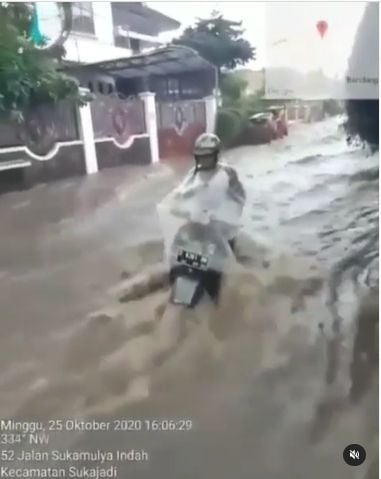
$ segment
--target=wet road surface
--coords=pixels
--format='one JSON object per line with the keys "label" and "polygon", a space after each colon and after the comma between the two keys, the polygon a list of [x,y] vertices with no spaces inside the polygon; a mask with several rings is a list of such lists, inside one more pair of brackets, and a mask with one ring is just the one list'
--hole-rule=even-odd
{"label": "wet road surface", "polygon": [[[375,178],[379,159],[358,148],[348,148],[334,118],[316,125],[296,126],[287,139],[259,147],[246,147],[226,152],[226,160],[236,166],[248,192],[243,230],[264,248],[270,267],[255,271],[270,303],[267,319],[262,319],[254,285],[247,298],[228,302],[221,314],[221,322],[245,315],[252,326],[239,329],[218,346],[202,327],[197,325],[179,350],[161,367],[149,362],[151,322],[161,294],[125,306],[122,330],[118,320],[95,325],[84,318],[89,312],[117,302],[108,294],[123,270],[132,273],[161,259],[160,232],[154,206],[174,184],[177,174],[167,167],[153,169],[147,179],[138,172],[132,186],[115,170],[92,178],[45,186],[29,192],[7,194],[1,198],[0,215],[3,227],[0,243],[2,324],[1,347],[0,405],[3,417],[38,418],[101,418],[105,420],[141,418],[142,431],[53,433],[48,448],[113,451],[115,460],[116,450],[147,450],[149,462],[117,462],[118,477],[149,478],[257,478],[265,479],[364,478],[377,449],[378,393],[375,379],[357,404],[347,400],[351,384],[350,367],[358,301],[378,284],[378,182]],[[351,469],[342,461],[342,450],[350,443],[361,443],[369,453],[365,465]],[[318,274],[323,279],[324,287],[311,291],[295,309],[289,291]],[[148,431],[156,418],[176,419],[177,432]],[[132,369],[145,371],[133,385],[139,400],[131,401],[131,394],[125,394],[127,377]],[[126,333],[134,321],[147,321],[147,329],[132,337]],[[241,291],[248,285],[238,276],[234,288]]]}

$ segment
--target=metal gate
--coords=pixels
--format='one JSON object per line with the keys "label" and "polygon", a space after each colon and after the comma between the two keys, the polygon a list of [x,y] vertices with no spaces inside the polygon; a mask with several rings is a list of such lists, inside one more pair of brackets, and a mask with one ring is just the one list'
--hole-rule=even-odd
{"label": "metal gate", "polygon": [[166,102],[157,102],[156,106],[157,112],[159,154],[161,159],[172,159],[188,157],[192,155],[193,148],[196,138],[202,133],[206,131],[206,109],[204,100],[193,100],[189,101],[177,101],[172,103]]}

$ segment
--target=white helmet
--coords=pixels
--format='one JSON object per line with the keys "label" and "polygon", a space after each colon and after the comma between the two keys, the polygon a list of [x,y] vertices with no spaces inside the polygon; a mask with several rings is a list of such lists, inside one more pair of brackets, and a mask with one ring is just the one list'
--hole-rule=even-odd
{"label": "white helmet", "polygon": [[217,135],[209,133],[202,133],[196,140],[194,148],[194,155],[196,162],[196,168],[206,170],[215,168],[217,164],[218,160],[218,156],[220,149],[220,140]]}

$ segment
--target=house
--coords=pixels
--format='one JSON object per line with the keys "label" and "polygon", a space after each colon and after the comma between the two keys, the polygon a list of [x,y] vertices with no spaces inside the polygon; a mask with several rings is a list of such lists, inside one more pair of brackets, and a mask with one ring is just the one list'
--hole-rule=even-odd
{"label": "house", "polygon": [[[78,63],[83,64],[116,59],[146,52],[164,45],[160,40],[160,33],[177,30],[180,26],[179,22],[149,7],[143,2],[102,2],[71,2],[72,24],[70,33],[64,44],[66,52],[65,61],[69,63]],[[53,2],[36,2],[36,8],[40,26],[42,33],[48,36],[50,32],[58,31],[60,19],[57,5],[52,7]]]}
{"label": "house", "polygon": [[176,29],[180,26],[178,22],[150,8],[141,2],[71,2],[71,28],[65,29],[62,4],[54,2],[37,2],[36,31],[53,44],[59,39],[63,41],[66,52],[64,70],[77,79],[81,87],[92,92],[92,101],[78,108],[65,101],[36,105],[25,112],[23,124],[17,124],[12,120],[0,123],[0,174],[11,175],[28,185],[93,173],[105,168],[133,164],[143,165],[164,160],[191,156],[196,136],[206,131],[214,131],[217,111],[215,94],[218,84],[217,69],[193,49],[179,45],[161,45],[160,33]]}

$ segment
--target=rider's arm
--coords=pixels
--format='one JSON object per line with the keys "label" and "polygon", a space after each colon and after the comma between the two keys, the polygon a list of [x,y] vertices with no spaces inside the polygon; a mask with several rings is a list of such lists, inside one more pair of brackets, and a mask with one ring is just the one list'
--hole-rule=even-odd
{"label": "rider's arm", "polygon": [[226,170],[227,173],[229,178],[229,193],[234,200],[244,203],[246,199],[246,193],[244,188],[239,178],[237,173],[233,168],[229,167]]}
{"label": "rider's arm", "polygon": [[194,181],[195,172],[196,174],[195,168],[192,168],[187,174],[184,179],[182,184],[185,186],[189,185],[190,183]]}
{"label": "rider's arm", "polygon": [[195,170],[193,167],[186,175],[182,181],[178,188],[176,188],[175,194],[175,198],[183,198],[188,197],[190,193],[188,188],[194,180]]}

